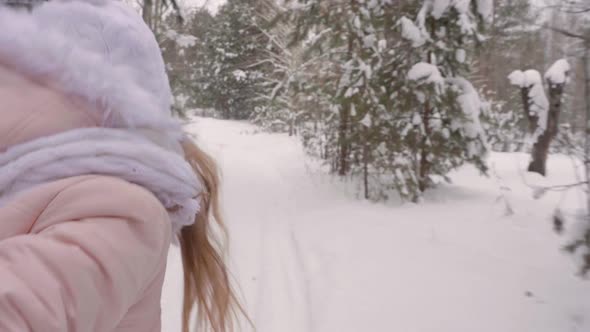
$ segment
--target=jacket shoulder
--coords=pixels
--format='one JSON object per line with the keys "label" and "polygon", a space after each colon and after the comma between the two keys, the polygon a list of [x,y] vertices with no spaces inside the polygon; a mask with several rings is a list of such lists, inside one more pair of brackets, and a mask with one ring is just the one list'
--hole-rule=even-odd
{"label": "jacket shoulder", "polygon": [[161,229],[162,233],[170,233],[170,222],[168,213],[160,201],[148,190],[140,186],[115,177],[95,175],[91,176],[82,176],[70,180],[67,185],[59,189],[40,215],[37,221],[38,227],[43,228],[62,221],[66,221],[106,217],[123,219],[135,223],[146,223]]}

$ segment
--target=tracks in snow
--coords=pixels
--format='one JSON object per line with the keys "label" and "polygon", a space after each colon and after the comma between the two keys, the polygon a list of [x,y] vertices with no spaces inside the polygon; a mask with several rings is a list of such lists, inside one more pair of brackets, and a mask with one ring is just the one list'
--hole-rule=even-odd
{"label": "tracks in snow", "polygon": [[[304,255],[296,228],[296,216],[301,214],[296,205],[301,203],[298,198],[297,185],[308,179],[301,156],[293,151],[284,151],[283,147],[293,144],[275,144],[269,145],[265,143],[288,138],[277,135],[258,134],[253,136],[246,133],[251,127],[244,124],[206,119],[190,126],[193,131],[203,138],[205,147],[218,161],[221,166],[224,179],[222,189],[224,193],[223,202],[232,238],[232,260],[238,272],[237,278],[245,296],[248,311],[256,326],[256,332],[314,332],[312,318],[312,306]],[[237,126],[229,131],[227,126]],[[254,246],[252,241],[260,242]]]}

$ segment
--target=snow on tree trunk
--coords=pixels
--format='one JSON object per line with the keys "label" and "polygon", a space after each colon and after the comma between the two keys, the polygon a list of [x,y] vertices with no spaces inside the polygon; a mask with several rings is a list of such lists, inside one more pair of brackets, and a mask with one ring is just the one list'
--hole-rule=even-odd
{"label": "snow on tree trunk", "polygon": [[511,84],[520,88],[522,97],[525,114],[529,122],[529,135],[531,135],[531,141],[535,143],[538,138],[546,129],[547,118],[547,114],[549,107],[549,102],[545,94],[540,73],[535,70],[528,70],[524,72],[517,70],[508,75]]}
{"label": "snow on tree trunk", "polygon": [[559,117],[562,107],[562,100],[565,84],[550,84],[549,91],[549,110],[547,120],[546,128],[534,144],[531,156],[532,157],[528,167],[528,172],[535,172],[546,176],[546,162],[550,145],[551,142],[556,135],[558,130]]}
{"label": "snow on tree trunk", "polygon": [[528,167],[528,172],[535,172],[545,176],[546,172],[546,162],[550,144],[557,133],[559,115],[561,110],[561,102],[563,95],[563,88],[566,83],[569,70],[569,64],[564,60],[559,60],[545,73],[545,78],[549,86],[550,101],[548,100],[544,90],[542,80],[538,71],[534,70],[528,70],[524,72],[518,70],[511,73],[508,77],[511,84],[520,88],[523,101],[523,108],[529,124],[529,131],[530,139],[533,145],[531,155],[531,160]]}
{"label": "snow on tree trunk", "polygon": [[[570,70],[569,64],[564,58],[554,63],[548,70],[545,75],[545,79],[547,83],[549,92],[549,107],[546,119],[545,130],[539,136],[533,146],[532,154],[532,158],[528,168],[528,172],[535,172],[546,176],[546,162],[549,150],[550,144],[557,134],[558,130],[559,118],[562,108],[562,102],[565,84],[567,83],[567,77]],[[540,121],[545,119],[539,118]]]}

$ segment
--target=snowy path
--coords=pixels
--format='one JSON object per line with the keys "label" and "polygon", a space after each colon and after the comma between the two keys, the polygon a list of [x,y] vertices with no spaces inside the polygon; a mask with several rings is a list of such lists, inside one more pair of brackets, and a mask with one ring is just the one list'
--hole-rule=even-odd
{"label": "snowy path", "polygon": [[[231,129],[226,132],[225,123],[212,120],[204,120],[208,125],[192,125],[188,129],[196,133],[205,149],[212,152],[223,169],[223,179],[226,186],[223,192],[223,198],[225,213],[233,239],[231,251],[234,265],[251,317],[257,324],[258,331],[310,331],[310,313],[306,291],[307,286],[301,259],[290,216],[295,216],[293,202],[290,198],[293,190],[280,165],[269,163],[269,157],[280,159],[282,164],[302,162],[296,149],[287,150],[281,145],[270,147],[263,141],[269,138],[247,135],[254,128],[237,123],[230,123]],[[164,303],[176,308],[172,312],[179,310],[178,299],[182,290],[175,281],[174,291],[164,295]],[[179,325],[178,316],[171,320],[164,322],[164,331],[176,331]],[[181,267],[176,250],[170,254],[171,264],[170,269],[178,271]],[[244,136],[255,141],[243,141]],[[256,142],[256,138],[262,138],[262,142]],[[199,137],[207,137],[203,142]]]}
{"label": "snowy path", "polygon": [[[242,123],[198,118],[188,129],[196,134],[200,144],[214,155],[222,166],[224,178],[223,203],[232,238],[231,248],[232,268],[240,285],[249,312],[259,332],[357,332],[420,331],[455,332],[590,331],[590,281],[582,282],[573,275],[574,267],[570,258],[557,251],[564,239],[554,234],[547,219],[557,198],[550,195],[540,201],[533,201],[516,174],[515,155],[494,155],[498,170],[513,190],[508,194],[517,214],[509,218],[502,217],[503,208],[495,201],[499,192],[493,181],[481,178],[471,169],[463,169],[453,176],[456,185],[440,188],[422,205],[387,206],[359,201],[343,193],[344,186],[308,168],[302,151],[296,141],[285,136],[260,133],[254,134],[255,127]],[[181,273],[178,252],[172,249],[163,298],[163,332],[180,331]],[[554,168],[567,169],[567,165],[558,160]],[[556,181],[562,181],[568,176],[556,174]],[[573,194],[568,205],[578,204]]]}

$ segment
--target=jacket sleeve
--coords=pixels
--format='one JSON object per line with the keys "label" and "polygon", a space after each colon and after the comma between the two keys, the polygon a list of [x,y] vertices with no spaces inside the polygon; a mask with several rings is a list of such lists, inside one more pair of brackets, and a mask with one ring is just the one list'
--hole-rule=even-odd
{"label": "jacket sleeve", "polygon": [[160,268],[164,268],[170,237],[169,223],[166,211],[152,195],[143,189],[122,181],[97,178],[68,188],[55,197],[39,218],[41,227],[36,233],[14,237],[0,242],[0,331],[8,332],[37,331],[112,331],[118,323],[154,279]]}

